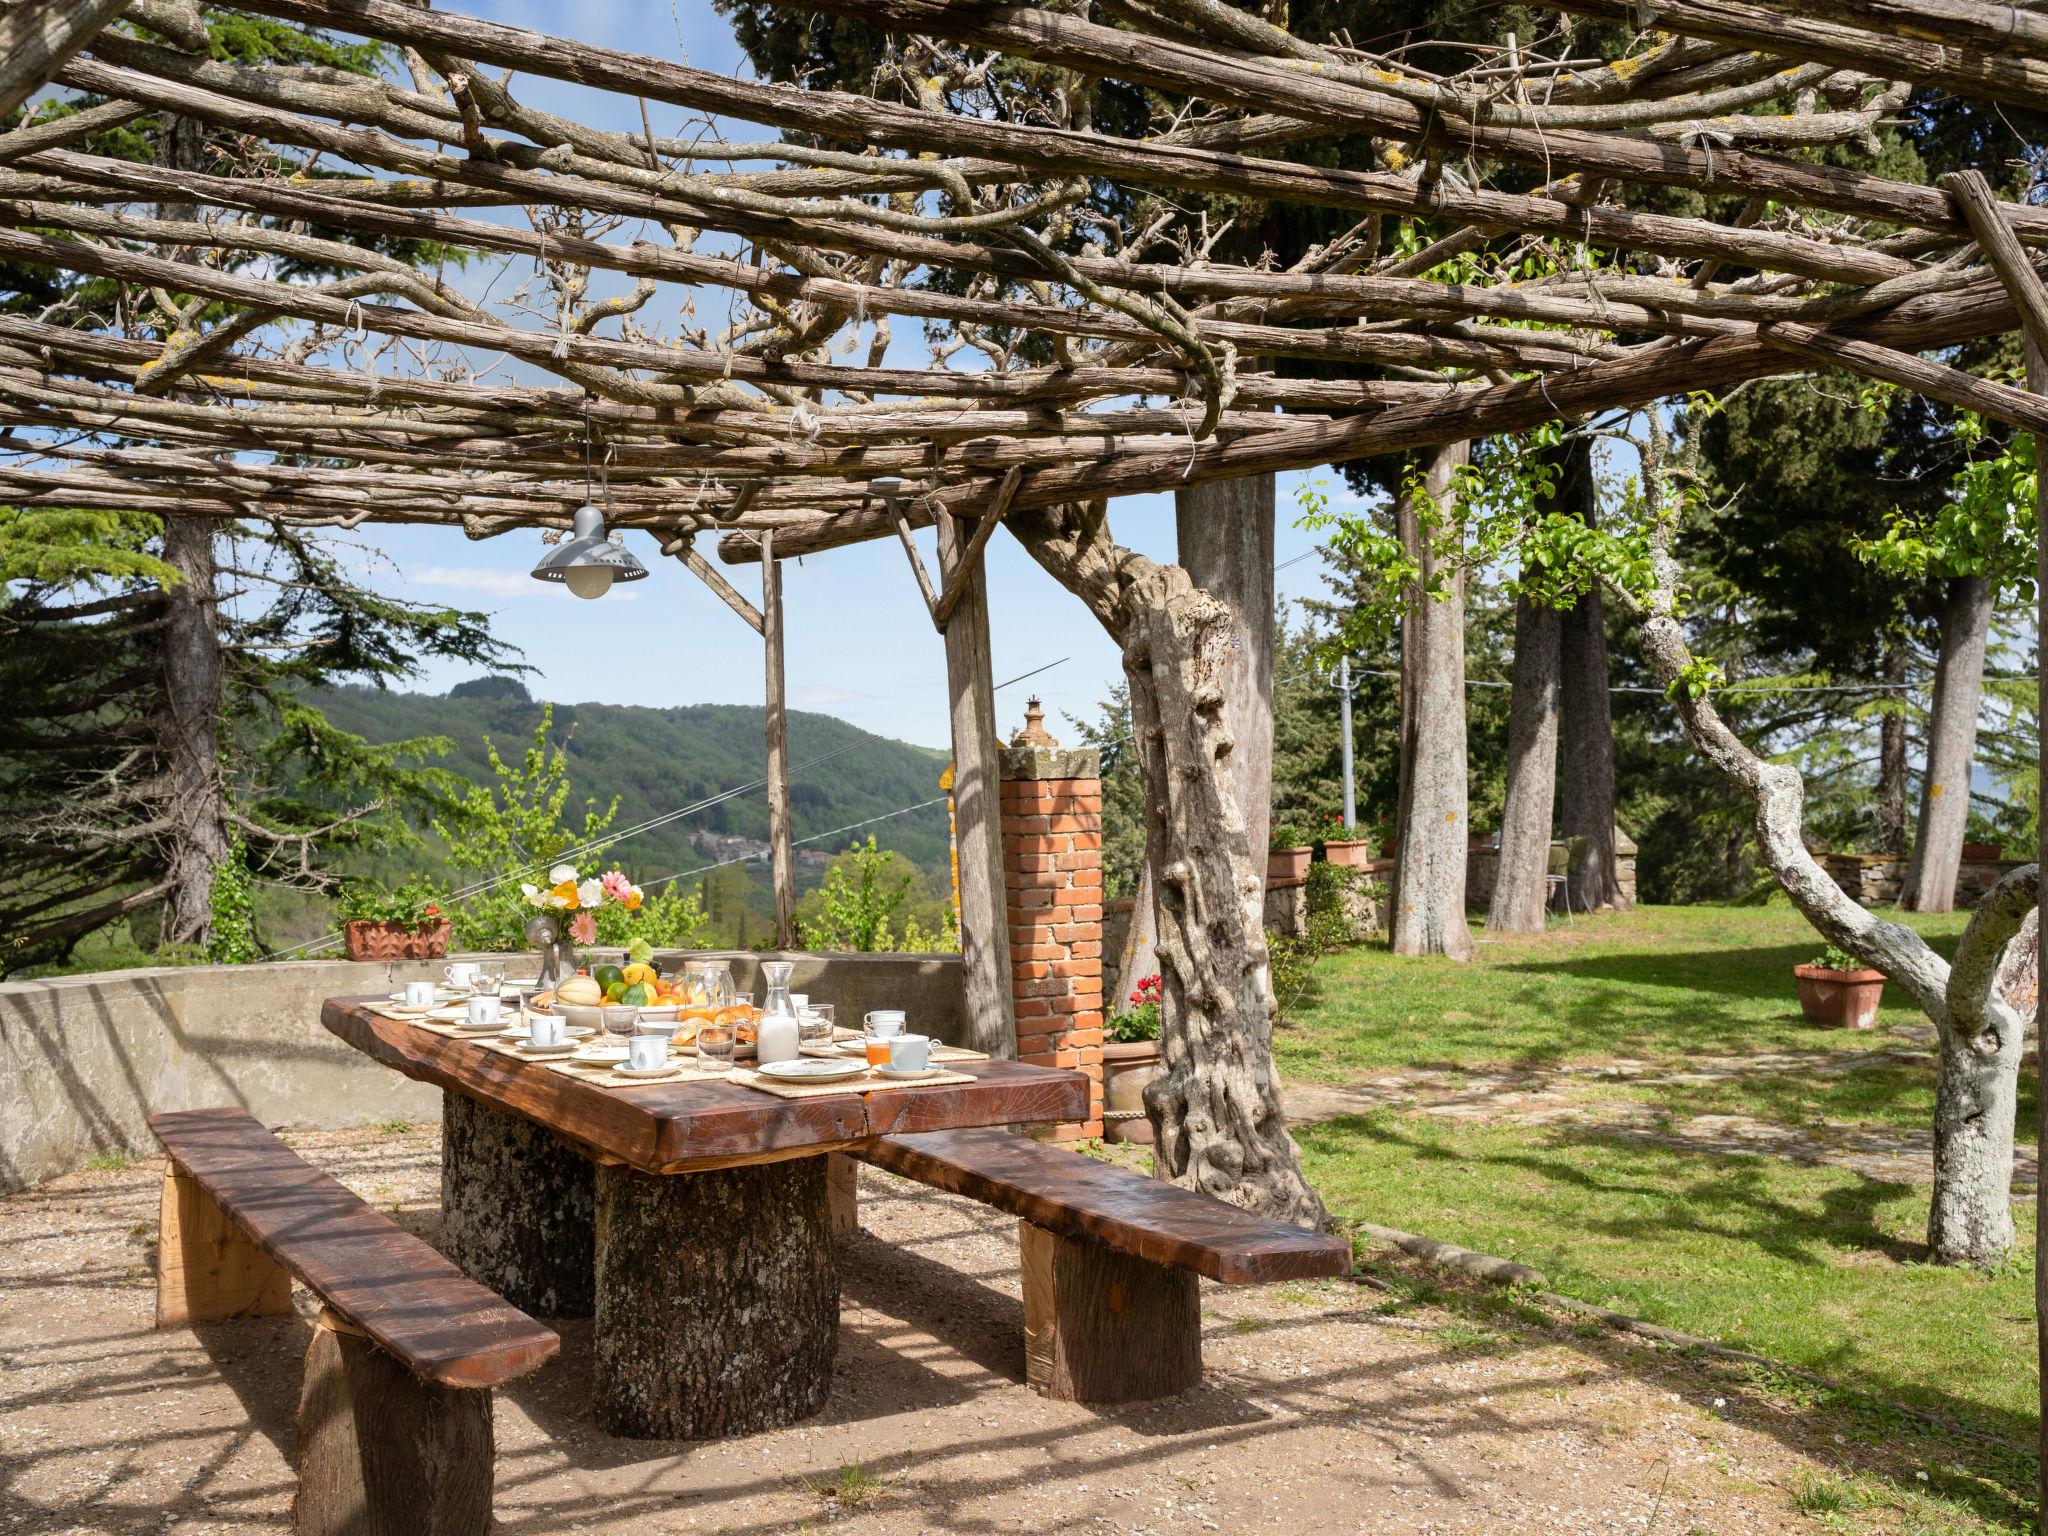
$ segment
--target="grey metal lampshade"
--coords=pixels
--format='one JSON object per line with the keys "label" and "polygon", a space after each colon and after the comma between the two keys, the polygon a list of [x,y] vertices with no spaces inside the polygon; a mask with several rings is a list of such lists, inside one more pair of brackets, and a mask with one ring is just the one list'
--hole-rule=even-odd
{"label": "grey metal lampshade", "polygon": [[597,506],[586,504],[573,513],[571,536],[548,552],[530,573],[538,580],[563,582],[575,596],[592,600],[605,594],[615,582],[635,581],[648,575],[647,570],[629,551],[609,541],[603,514]]}

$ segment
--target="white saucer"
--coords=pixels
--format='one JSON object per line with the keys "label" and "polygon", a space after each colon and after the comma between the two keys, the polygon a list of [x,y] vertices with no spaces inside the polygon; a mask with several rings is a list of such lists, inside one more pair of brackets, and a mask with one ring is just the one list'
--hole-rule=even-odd
{"label": "white saucer", "polygon": [[936,1067],[929,1067],[921,1069],[898,1069],[884,1064],[873,1069],[879,1076],[900,1081],[912,1081],[940,1075],[941,1069]]}
{"label": "white saucer", "polygon": [[522,1055],[539,1056],[552,1056],[568,1054],[577,1048],[574,1041],[565,1041],[555,1045],[536,1045],[529,1042],[519,1044],[516,1048]]}
{"label": "white saucer", "polygon": [[580,1047],[577,1051],[576,1061],[593,1064],[622,1063],[629,1059],[628,1047],[622,1046],[597,1045]]}
{"label": "white saucer", "polygon": [[866,1049],[866,1041],[859,1039],[834,1042],[833,1048],[843,1055],[865,1057]]}
{"label": "white saucer", "polygon": [[[527,1040],[530,1036],[530,1030],[524,1026],[515,1025],[504,1028],[501,1032],[502,1038],[516,1043]],[[588,1038],[596,1032],[588,1026],[565,1026],[565,1036],[573,1042]]]}
{"label": "white saucer", "polygon": [[619,1076],[639,1080],[648,1080],[680,1074],[681,1068],[679,1064],[672,1062],[653,1068],[635,1068],[622,1062],[613,1065],[612,1071]]}
{"label": "white saucer", "polygon": [[[465,999],[469,994],[465,991],[459,991],[445,987],[441,987],[436,990],[436,1005],[444,1005],[450,1002]],[[402,991],[387,995],[387,1001],[403,1004],[405,995]]]}
{"label": "white saucer", "polygon": [[[447,1021],[455,1026],[459,1034],[480,1037],[503,1033],[502,1020],[493,1020],[488,1023],[474,1025],[467,1022],[466,1017]],[[520,1037],[525,1038],[523,1030]]]}

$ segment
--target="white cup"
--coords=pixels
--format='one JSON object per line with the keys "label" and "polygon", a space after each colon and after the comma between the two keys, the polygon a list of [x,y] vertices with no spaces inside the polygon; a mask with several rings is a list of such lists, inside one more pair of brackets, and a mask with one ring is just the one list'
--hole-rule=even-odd
{"label": "white cup", "polygon": [[667,1036],[656,1034],[634,1034],[627,1042],[629,1066],[635,1070],[654,1070],[668,1065],[669,1041]]}
{"label": "white cup", "polygon": [[899,1034],[890,1039],[890,1066],[893,1071],[924,1071],[929,1067],[931,1042],[929,1037],[916,1034]]}
{"label": "white cup", "polygon": [[901,1034],[906,1026],[906,1012],[902,1010],[877,1010],[866,1013],[864,1019],[871,1032],[880,1037]]}
{"label": "white cup", "polygon": [[436,985],[432,980],[406,981],[403,986],[404,1006],[417,1009],[431,1008],[436,1003],[437,991]]}
{"label": "white cup", "polygon": [[478,964],[470,962],[455,962],[444,967],[444,975],[452,986],[463,989],[473,989],[478,979]]}
{"label": "white cup", "polygon": [[528,1014],[528,1044],[539,1047],[559,1046],[566,1041],[566,1027],[564,1019],[558,1014],[533,1012]]}
{"label": "white cup", "polygon": [[466,1019],[469,1026],[479,1027],[498,1024],[500,1016],[501,1001],[497,993],[472,995],[466,1002]]}
{"label": "white cup", "polygon": [[790,1000],[793,1010],[800,1018],[806,1011],[809,1004],[808,994],[801,994],[791,993]]}

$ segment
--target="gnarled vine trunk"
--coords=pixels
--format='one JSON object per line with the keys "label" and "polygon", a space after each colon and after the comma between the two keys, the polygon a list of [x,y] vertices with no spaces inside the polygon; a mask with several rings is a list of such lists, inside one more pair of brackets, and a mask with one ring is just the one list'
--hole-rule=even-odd
{"label": "gnarled vine trunk", "polygon": [[1199,589],[1184,568],[1157,564],[1112,542],[1101,504],[1015,514],[1007,524],[1036,560],[1085,602],[1121,646],[1130,693],[1132,736],[1145,793],[1148,858],[1156,875],[1156,948],[1165,999],[1161,1073],[1145,1090],[1160,1177],[1301,1226],[1328,1224],[1323,1204],[1306,1182],[1285,1119],[1271,1053],[1273,1001],[1263,924],[1264,838],[1246,827],[1231,771],[1236,745],[1225,723],[1226,681],[1232,669],[1235,628],[1230,609]]}
{"label": "gnarled vine trunk", "polygon": [[1275,479],[1271,474],[1204,483],[1175,492],[1178,562],[1199,588],[1229,608],[1234,635],[1223,683],[1223,723],[1233,743],[1228,764],[1245,824],[1255,841],[1266,833],[1271,808],[1273,718]]}
{"label": "gnarled vine trunk", "polygon": [[1915,838],[1906,878],[1902,905],[1921,912],[1952,912],[1970,805],[1970,787],[1993,595],[1990,579],[1979,574],[1951,580],[1940,620],[1940,642],[1928,728],[1928,751]]}
{"label": "gnarled vine trunk", "polygon": [[[1396,500],[1396,525],[1405,550],[1420,568],[1420,579],[1403,596],[1401,671],[1404,698],[1401,788],[1394,883],[1390,904],[1391,947],[1395,954],[1471,959],[1473,944],[1465,912],[1469,818],[1465,696],[1463,561],[1440,556],[1439,545],[1462,517],[1450,498],[1453,476],[1469,459],[1470,443],[1458,442],[1436,449],[1429,458],[1420,497],[1403,492]],[[1429,586],[1441,580],[1443,594],[1431,596]],[[1438,509],[1433,519],[1423,504],[1424,497]]]}

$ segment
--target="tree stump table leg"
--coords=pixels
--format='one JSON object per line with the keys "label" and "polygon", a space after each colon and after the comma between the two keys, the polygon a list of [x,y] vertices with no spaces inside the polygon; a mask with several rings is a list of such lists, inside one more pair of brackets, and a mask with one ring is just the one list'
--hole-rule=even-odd
{"label": "tree stump table leg", "polygon": [[594,1308],[594,1164],[540,1125],[452,1091],[445,1092],[442,1127],[442,1252],[467,1274],[531,1316],[553,1318],[590,1316]]}
{"label": "tree stump table leg", "polygon": [[1094,1405],[1162,1399],[1198,1385],[1201,1380],[1199,1286],[1194,1272],[1141,1259],[1098,1245],[1072,1241],[1020,1220],[1019,1237],[1025,1320],[1026,1379],[1029,1385],[1046,1397]]}
{"label": "tree stump table leg", "polygon": [[835,1239],[853,1236],[859,1229],[858,1161],[845,1153],[832,1153],[825,1156],[832,1231]]}
{"label": "tree stump table leg", "polygon": [[597,1169],[597,1265],[594,1390],[597,1422],[609,1433],[636,1438],[701,1439],[739,1436],[795,1423],[823,1409],[828,1394],[836,1348],[839,1300],[825,1157],[814,1156],[696,1173],[657,1177],[614,1165]]}
{"label": "tree stump table leg", "polygon": [[425,1531],[440,1536],[486,1536],[492,1529],[493,1456],[492,1393],[487,1389],[462,1389],[426,1382],[324,1307],[307,1353],[298,1422],[298,1486],[292,1506],[295,1536],[408,1536]]}

